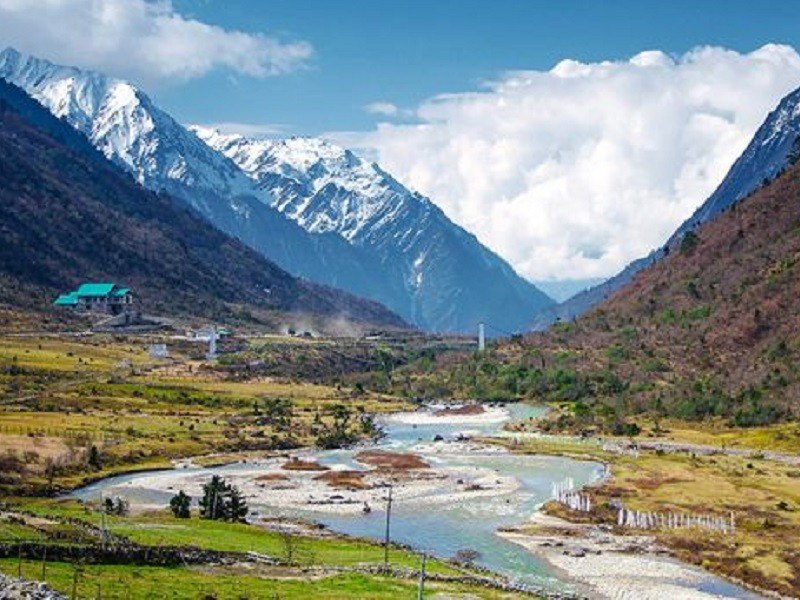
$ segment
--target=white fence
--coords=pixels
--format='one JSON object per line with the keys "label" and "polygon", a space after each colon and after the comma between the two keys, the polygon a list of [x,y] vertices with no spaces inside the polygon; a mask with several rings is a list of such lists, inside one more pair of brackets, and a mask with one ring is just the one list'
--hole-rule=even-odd
{"label": "white fence", "polygon": [[552,484],[552,499],[558,502],[574,511],[587,512],[591,511],[592,506],[592,502],[590,497],[575,490],[574,481],[572,478],[568,478],[562,482]]}
{"label": "white fence", "polygon": [[644,529],[678,529],[699,528],[726,533],[735,533],[735,517],[731,511],[729,518],[712,515],[704,514],[645,512],[620,508],[618,512],[617,525],[621,527]]}
{"label": "white fence", "polygon": [[[736,528],[734,513],[732,511],[729,517],[708,514],[665,512],[651,512],[626,509],[618,504],[617,526],[621,527],[650,530],[657,529],[681,529],[698,528],[725,533],[734,533]],[[576,490],[573,478],[568,478],[563,481],[552,484],[552,499],[573,511],[590,512],[593,506],[591,497]]]}

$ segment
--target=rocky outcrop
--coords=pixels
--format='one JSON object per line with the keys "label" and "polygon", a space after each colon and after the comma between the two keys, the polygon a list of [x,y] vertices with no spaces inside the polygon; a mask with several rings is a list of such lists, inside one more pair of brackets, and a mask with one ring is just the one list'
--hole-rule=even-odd
{"label": "rocky outcrop", "polygon": [[67,600],[65,596],[53,590],[44,583],[12,578],[0,573],[0,600]]}

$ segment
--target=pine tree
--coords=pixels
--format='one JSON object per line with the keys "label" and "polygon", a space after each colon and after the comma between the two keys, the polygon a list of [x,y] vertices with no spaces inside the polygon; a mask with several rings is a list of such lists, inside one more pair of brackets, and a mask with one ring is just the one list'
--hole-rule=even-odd
{"label": "pine tree", "polygon": [[237,521],[243,521],[248,512],[248,508],[245,500],[238,488],[229,484],[215,474],[210,481],[203,486],[203,497],[199,500],[201,518],[216,520]]}
{"label": "pine tree", "polygon": [[249,509],[243,496],[237,487],[231,486],[229,490],[229,500],[226,506],[226,519],[231,521],[242,522],[244,521]]}
{"label": "pine tree", "polygon": [[210,481],[203,486],[203,496],[199,502],[201,518],[210,519],[218,519],[223,518],[224,495],[226,491],[227,485],[221,477],[214,475]]}
{"label": "pine tree", "polygon": [[190,513],[191,497],[181,490],[170,500],[170,508],[173,514],[177,518],[190,518]]}

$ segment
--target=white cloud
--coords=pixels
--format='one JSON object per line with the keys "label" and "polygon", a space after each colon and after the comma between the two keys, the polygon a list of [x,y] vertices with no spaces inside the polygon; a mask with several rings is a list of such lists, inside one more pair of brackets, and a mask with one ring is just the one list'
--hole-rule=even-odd
{"label": "white cloud", "polygon": [[101,70],[114,75],[141,81],[184,80],[203,75],[215,68],[224,68],[243,75],[262,77],[289,72],[302,66],[313,53],[312,47],[305,41],[285,42],[270,36],[226,29],[181,16],[168,0],[153,2],[145,0],[0,0],[0,42],[31,54],[53,59],[57,62]]}
{"label": "white cloud", "polygon": [[396,116],[400,112],[397,106],[391,103],[385,102],[375,102],[368,104],[364,107],[365,111],[371,114],[374,114],[386,116]]}
{"label": "white cloud", "polygon": [[712,192],[768,113],[784,95],[800,84],[800,56],[788,46],[768,45],[748,54],[706,46],[675,58],[658,51],[644,52],[627,61],[584,64],[573,60],[564,60],[549,71],[510,71],[478,92],[443,95],[429,99],[415,110],[419,122],[411,124],[382,123],[372,132],[340,134],[338,141],[366,150],[402,181],[434,199],[454,219],[511,262],[524,275],[533,279],[557,279],[607,276],[658,245]]}

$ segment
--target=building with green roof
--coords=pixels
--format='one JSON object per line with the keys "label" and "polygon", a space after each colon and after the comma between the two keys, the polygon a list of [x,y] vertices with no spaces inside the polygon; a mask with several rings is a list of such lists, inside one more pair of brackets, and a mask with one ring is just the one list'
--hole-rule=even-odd
{"label": "building with green roof", "polygon": [[88,282],[80,285],[76,290],[60,295],[54,302],[55,306],[70,308],[78,312],[95,312],[114,315],[126,312],[132,306],[133,300],[130,288],[113,283],[102,283]]}

